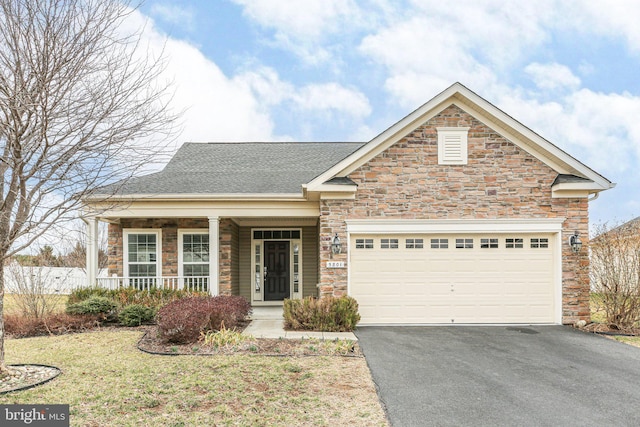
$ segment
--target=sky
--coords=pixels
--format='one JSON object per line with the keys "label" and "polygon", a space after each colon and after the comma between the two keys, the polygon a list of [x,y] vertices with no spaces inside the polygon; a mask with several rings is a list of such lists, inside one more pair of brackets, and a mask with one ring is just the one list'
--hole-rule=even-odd
{"label": "sky", "polygon": [[181,142],[262,141],[368,141],[455,82],[459,82],[618,185],[590,203],[591,223],[626,221],[640,214],[640,24],[640,1],[581,1],[573,0],[499,1],[459,0],[455,1],[407,0],[213,0],[209,1],[147,0],[127,23],[133,28],[143,28],[149,51],[163,52],[166,62],[165,76],[173,82],[174,94],[172,107],[183,112],[181,132],[176,139],[176,148]]}

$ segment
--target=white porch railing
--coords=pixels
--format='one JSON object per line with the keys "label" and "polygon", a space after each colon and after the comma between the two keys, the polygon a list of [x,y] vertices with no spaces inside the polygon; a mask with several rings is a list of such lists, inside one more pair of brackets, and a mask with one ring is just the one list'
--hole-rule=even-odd
{"label": "white porch railing", "polygon": [[164,276],[160,277],[100,277],[96,279],[97,285],[102,288],[111,289],[125,288],[132,287],[139,290],[149,290],[153,288],[183,290],[205,292],[210,292],[209,285],[209,276]]}

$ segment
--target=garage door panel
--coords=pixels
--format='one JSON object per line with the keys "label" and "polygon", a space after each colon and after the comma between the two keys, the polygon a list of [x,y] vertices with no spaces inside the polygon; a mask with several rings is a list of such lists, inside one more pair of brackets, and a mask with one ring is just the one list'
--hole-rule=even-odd
{"label": "garage door panel", "polygon": [[[462,235],[466,239],[472,239],[474,248],[456,249],[455,244],[456,235],[437,236],[437,239],[448,238],[449,248],[430,248],[431,235],[400,236],[382,236],[382,238],[398,238],[398,249],[380,249],[380,236],[352,236],[352,239],[365,237],[374,239],[374,249],[356,250],[352,240],[350,259],[350,294],[358,300],[363,323],[449,323],[502,323],[552,323],[554,319],[555,296],[553,283],[554,255],[552,248],[553,235],[535,234],[537,238],[543,237],[549,239],[549,248],[530,248],[528,235],[516,236],[523,239],[523,248],[506,248],[504,236],[500,238],[499,248],[480,248],[480,238],[489,238],[482,235]],[[405,238],[423,238],[424,247],[406,249]]]}

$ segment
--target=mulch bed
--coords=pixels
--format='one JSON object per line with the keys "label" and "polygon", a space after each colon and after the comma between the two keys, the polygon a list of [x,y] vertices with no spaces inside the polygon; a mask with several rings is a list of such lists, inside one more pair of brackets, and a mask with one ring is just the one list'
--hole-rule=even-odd
{"label": "mulch bed", "polygon": [[240,354],[270,356],[333,356],[364,357],[357,342],[341,340],[301,339],[288,339],[280,338],[276,339],[252,338],[235,345],[229,345],[221,347],[206,346],[199,342],[188,344],[181,344],[165,343],[159,338],[156,326],[146,326],[145,333],[138,343],[138,349],[148,353],[160,355],[198,355],[202,356],[213,355],[229,355]]}
{"label": "mulch bed", "polygon": [[8,392],[23,390],[43,384],[55,378],[61,373],[60,369],[52,366],[33,364],[25,364],[21,365],[6,365],[10,373],[8,375],[0,376],[0,394],[10,393]]}

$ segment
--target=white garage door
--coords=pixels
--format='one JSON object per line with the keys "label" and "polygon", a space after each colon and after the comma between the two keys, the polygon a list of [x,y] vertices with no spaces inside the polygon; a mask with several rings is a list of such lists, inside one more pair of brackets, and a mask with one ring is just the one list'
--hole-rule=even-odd
{"label": "white garage door", "polygon": [[425,234],[407,235],[351,235],[350,250],[350,293],[359,303],[362,324],[487,323],[554,323],[555,304],[554,279],[554,234],[518,234],[511,235],[464,234],[432,235]]}

